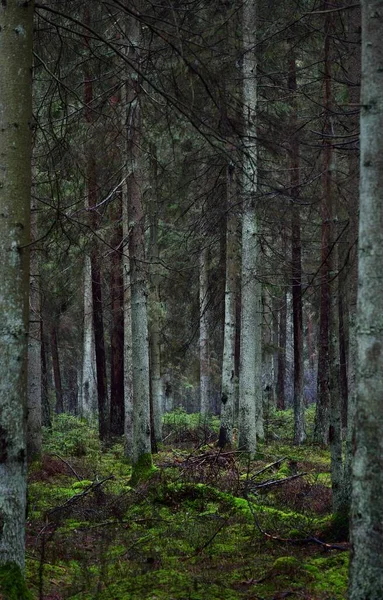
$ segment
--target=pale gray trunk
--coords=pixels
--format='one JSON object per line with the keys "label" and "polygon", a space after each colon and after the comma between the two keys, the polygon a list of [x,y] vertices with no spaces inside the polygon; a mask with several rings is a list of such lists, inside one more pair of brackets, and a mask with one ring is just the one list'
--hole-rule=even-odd
{"label": "pale gray trunk", "polygon": [[[39,266],[36,248],[32,247],[30,254],[30,309],[29,328],[28,351],[28,391],[27,414],[27,446],[28,460],[31,461],[40,456],[42,447],[42,375],[41,352],[41,315]],[[32,240],[37,240],[37,214],[35,206],[33,202],[31,213],[31,234]]]}
{"label": "pale gray trunk", "polygon": [[162,441],[163,390],[161,375],[161,349],[160,342],[161,320],[160,286],[159,263],[158,224],[159,216],[158,205],[157,160],[155,147],[152,147],[153,161],[153,194],[150,209],[150,245],[149,250],[151,277],[151,288],[150,299],[152,308],[149,323],[150,361],[151,395],[152,401],[154,437],[157,443]]}
{"label": "pale gray trunk", "polygon": [[[263,314],[262,291],[262,286],[261,282],[257,281],[256,296],[256,315],[257,321],[255,333],[255,349],[256,353],[254,370],[255,370],[256,385],[255,390],[255,408],[256,430],[257,440],[264,441],[264,414],[263,397],[262,374],[262,358],[263,352],[262,348],[263,344]],[[259,265],[257,262],[257,272],[259,272]]]}
{"label": "pale gray trunk", "polygon": [[133,455],[133,369],[132,346],[131,297],[130,266],[128,242],[129,232],[128,205],[128,187],[125,179],[122,189],[123,215],[123,237],[124,241],[123,262],[124,292],[124,391],[125,413],[125,452],[127,457],[132,459]]}
{"label": "pale gray trunk", "polygon": [[227,192],[229,212],[227,217],[226,232],[226,260],[224,326],[224,341],[222,367],[221,398],[221,421],[219,441],[220,448],[232,444],[233,436],[235,393],[235,349],[236,327],[236,239],[237,216],[231,211],[234,195],[234,179],[231,167],[227,167]]}
{"label": "pale gray trunk", "polygon": [[[330,427],[329,436],[331,460],[332,501],[333,513],[339,513],[343,507],[343,471],[342,448],[342,431],[340,381],[340,366],[339,343],[338,335],[339,331],[339,308],[338,303],[339,295],[338,286],[340,286],[338,260],[338,247],[336,243],[333,251],[334,257],[332,261],[332,279],[330,285],[330,338],[329,342],[330,386]],[[334,239],[338,237],[330,236]]]}
{"label": "pale gray trunk", "polygon": [[[141,87],[137,73],[132,72],[130,76],[128,95],[127,152],[129,174],[128,187],[129,247],[131,303],[131,318],[133,406],[133,446],[132,450],[133,472],[133,479],[139,479],[143,470],[150,468],[151,462],[150,392],[149,350],[147,307],[147,273],[145,258],[144,218],[142,193],[143,181],[141,163],[141,116],[140,97]],[[140,67],[140,50],[141,44],[140,25],[137,19],[131,18],[128,37],[130,43],[129,56],[132,63]]]}
{"label": "pale gray trunk", "polygon": [[200,412],[203,416],[209,414],[210,410],[209,385],[209,338],[208,315],[208,274],[209,252],[207,246],[200,251],[199,290],[200,331],[199,338],[200,366]]}
{"label": "pale gray trunk", "polygon": [[97,384],[95,368],[95,355],[94,338],[93,319],[92,296],[91,267],[90,257],[87,254],[84,259],[84,270],[83,274],[84,288],[84,294],[83,303],[84,307],[83,320],[83,347],[82,370],[82,375],[80,397],[80,413],[83,418],[90,419],[96,417],[97,411]]}
{"label": "pale gray trunk", "polygon": [[243,155],[243,175],[242,180],[243,194],[242,241],[241,295],[241,324],[239,386],[239,421],[238,426],[239,448],[253,455],[256,450],[257,418],[259,411],[256,405],[260,395],[261,382],[256,378],[259,373],[258,362],[262,362],[261,351],[259,344],[259,285],[257,281],[258,233],[258,224],[256,210],[257,176],[256,119],[257,95],[255,46],[256,42],[256,0],[247,0],[243,6],[242,28],[243,42],[243,105],[245,129]]}
{"label": "pale gray trunk", "polygon": [[[347,274],[348,296],[348,367],[347,375],[348,385],[347,426],[345,459],[343,485],[344,503],[349,508],[351,497],[351,478],[353,454],[353,431],[355,414],[356,392],[357,347],[356,330],[356,319],[357,285],[358,276],[357,267],[358,237],[358,198],[354,188],[358,189],[358,155],[356,149],[350,158],[348,167],[350,179],[352,186],[348,195],[350,205],[349,210],[349,217],[350,221],[348,238],[350,250],[350,267]],[[348,19],[348,34],[350,58],[348,62],[347,80],[351,82],[348,89],[349,101],[352,107],[360,104],[360,90],[359,85],[361,72],[360,55],[360,31],[361,19],[360,6],[347,11]],[[357,140],[359,124],[355,116],[354,120],[355,136]],[[350,4],[354,0],[349,0]]]}
{"label": "pale gray trunk", "polygon": [[381,600],[383,591],[383,471],[382,467],[383,445],[383,331],[382,323],[383,303],[382,265],[383,261],[383,206],[382,201],[383,179],[383,107],[382,103],[383,89],[383,47],[382,43],[383,23],[382,0],[362,0],[362,73],[360,135],[361,148],[360,167],[360,202],[358,267],[357,336],[358,351],[357,392],[353,446],[354,452],[352,490],[351,533],[352,550],[351,554],[349,600]]}
{"label": "pale gray trunk", "polygon": [[0,7],[0,133],[0,279],[1,283],[0,302],[0,530],[0,566],[11,562],[24,569],[25,552],[24,547],[26,500],[26,413],[27,391],[27,350],[29,295],[29,220],[31,193],[31,148],[32,92],[31,88],[33,3],[1,2]]}

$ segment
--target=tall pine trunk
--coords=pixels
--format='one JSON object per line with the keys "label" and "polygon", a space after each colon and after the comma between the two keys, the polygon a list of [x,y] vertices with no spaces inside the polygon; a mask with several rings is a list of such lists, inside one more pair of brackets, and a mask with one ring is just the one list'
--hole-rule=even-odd
{"label": "tall pine trunk", "polygon": [[290,175],[292,204],[291,211],[291,224],[292,238],[291,242],[292,260],[292,285],[294,356],[294,443],[298,445],[303,443],[306,439],[304,406],[304,373],[303,350],[303,320],[302,297],[301,230],[299,196],[300,192],[300,170],[299,141],[297,135],[297,108],[296,93],[297,89],[296,70],[296,61],[293,46],[290,50],[289,77],[288,83],[292,98],[291,138]]}
{"label": "tall pine trunk", "polygon": [[200,412],[203,417],[210,413],[210,408],[209,369],[209,331],[208,308],[209,280],[208,281],[209,261],[209,247],[203,247],[200,252],[199,269],[199,319],[200,327],[199,342],[200,364]]}
{"label": "tall pine trunk", "polygon": [[124,393],[124,294],[122,254],[123,237],[122,216],[122,199],[120,194],[115,198],[115,204],[113,214],[114,234],[112,238],[111,245],[113,249],[111,271],[111,305],[112,313],[111,336],[111,357],[110,422],[110,430],[113,435],[124,435],[125,414]]}
{"label": "tall pine trunk", "polygon": [[235,348],[236,326],[236,262],[235,258],[236,252],[236,236],[237,218],[232,208],[235,195],[235,181],[233,167],[229,165],[227,168],[227,177],[226,181],[227,191],[227,199],[228,213],[226,223],[226,264],[225,287],[224,332],[224,342],[222,368],[221,397],[221,423],[218,443],[221,448],[232,444],[234,420],[235,396]]}
{"label": "tall pine trunk", "polygon": [[0,133],[0,279],[1,283],[0,304],[0,521],[0,568],[7,582],[15,583],[15,590],[2,590],[0,581],[0,597],[4,593],[21,599],[19,583],[6,574],[7,565],[23,569],[25,561],[26,467],[27,348],[29,309],[29,261],[31,182],[31,174],[32,58],[33,2],[0,2]]}
{"label": "tall pine trunk", "polygon": [[[90,259],[91,265],[92,295],[93,325],[94,331],[95,353],[97,380],[97,389],[99,432],[100,438],[103,442],[107,438],[109,431],[106,364],[103,307],[101,260],[99,245],[97,238],[93,243]],[[97,166],[95,158],[96,152],[92,138],[95,132],[92,126],[94,122],[93,104],[93,91],[92,74],[87,63],[85,69],[84,93],[85,115],[88,131],[88,137],[86,151],[86,185],[87,203],[91,217],[91,227],[95,234],[99,227],[99,217],[96,209],[97,201]],[[85,10],[85,24],[90,25],[90,10],[88,5]],[[85,40],[89,52],[88,61],[91,55],[89,45],[90,41],[87,36]]]}
{"label": "tall pine trunk", "polygon": [[[42,444],[42,376],[41,353],[41,308],[40,287],[39,266],[36,247],[32,247],[30,254],[30,311],[29,328],[28,351],[28,395],[27,444],[28,460],[30,461],[36,458],[41,454]],[[35,203],[32,201],[31,212],[31,237],[33,242],[37,240],[37,215]]]}
{"label": "tall pine trunk", "polygon": [[[321,205],[321,251],[320,280],[320,315],[319,334],[317,400],[314,431],[314,441],[325,446],[329,440],[330,388],[330,360],[329,356],[330,344],[330,312],[331,308],[330,291],[331,263],[332,258],[331,235],[332,217],[331,194],[331,171],[332,151],[330,109],[331,97],[331,75],[330,56],[332,15],[330,11],[325,17],[324,30],[324,104],[325,110],[323,132],[323,181]],[[327,0],[324,4],[325,8],[331,8]]]}
{"label": "tall pine trunk", "polygon": [[[147,305],[147,280],[148,276],[146,264],[143,201],[143,186],[141,146],[142,128],[141,109],[140,105],[141,95],[141,84],[136,73],[131,73],[129,100],[129,107],[130,115],[127,133],[128,139],[128,159],[131,173],[128,184],[128,211],[130,228],[129,235],[130,280],[131,294],[132,355],[133,359],[132,381],[133,385],[133,445],[132,449],[133,471],[132,479],[135,483],[152,467],[151,444],[149,350]],[[137,19],[132,18],[130,25],[129,38],[131,45],[131,63],[139,69],[140,65],[141,39],[140,25]]]}
{"label": "tall pine trunk", "polygon": [[259,342],[259,330],[260,286],[257,280],[257,274],[259,243],[259,227],[256,208],[257,178],[256,116],[257,96],[255,44],[256,44],[256,0],[248,0],[243,5],[242,29],[243,45],[243,91],[244,137],[242,187],[243,191],[242,240],[241,291],[240,363],[239,378],[239,405],[238,440],[239,448],[253,456],[256,450],[257,415],[260,413],[258,404],[261,393],[261,381],[256,377],[259,370],[256,363],[262,363],[262,354]]}
{"label": "tall pine trunk", "polygon": [[361,146],[360,169],[360,205],[358,263],[357,338],[358,352],[357,391],[353,445],[354,457],[353,466],[351,531],[351,541],[352,545],[349,590],[349,600],[378,600],[382,599],[383,583],[383,471],[382,467],[383,451],[383,331],[382,323],[383,305],[382,263],[383,259],[383,206],[382,201],[383,179],[383,108],[382,104],[383,88],[383,48],[382,44],[383,16],[381,0],[362,0],[362,73],[360,134]]}

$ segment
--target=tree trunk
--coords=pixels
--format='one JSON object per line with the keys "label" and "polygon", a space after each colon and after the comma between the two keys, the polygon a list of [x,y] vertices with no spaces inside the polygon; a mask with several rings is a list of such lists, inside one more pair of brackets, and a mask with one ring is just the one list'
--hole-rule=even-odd
{"label": "tree trunk", "polygon": [[[1,31],[0,36],[0,197],[0,279],[1,283],[0,304],[0,455],[0,566],[3,572],[6,565],[24,568],[25,556],[24,548],[26,501],[26,415],[27,393],[27,344],[29,313],[29,220],[31,196],[31,126],[32,115],[31,98],[33,3],[2,2],[0,6]],[[16,583],[12,597],[20,597],[17,592]]]}
{"label": "tree trunk", "polygon": [[383,137],[383,108],[381,100],[383,93],[383,48],[382,43],[383,23],[382,0],[362,0],[362,73],[360,135],[361,141],[360,174],[360,202],[358,268],[357,332],[358,354],[357,391],[353,445],[354,454],[352,492],[351,541],[352,546],[349,587],[349,600],[381,600],[383,587],[383,472],[382,468],[383,446],[383,351],[383,332],[382,323],[383,305],[382,272],[383,252],[383,206],[382,201],[383,179]]}
{"label": "tree trunk", "polygon": [[111,337],[111,380],[110,403],[110,430],[113,435],[124,435],[125,414],[124,393],[124,290],[122,256],[123,233],[122,224],[122,200],[120,194],[115,200],[116,205],[113,214],[113,220],[115,231],[111,244],[113,249],[112,260],[111,287],[111,304],[112,314]]}
{"label": "tree trunk", "polygon": [[[133,460],[133,366],[132,343],[131,285],[130,271],[129,242],[130,225],[128,208],[129,198],[128,176],[131,159],[131,136],[130,125],[131,104],[135,97],[130,88],[129,81],[132,77],[133,72],[130,67],[126,69],[127,81],[122,87],[121,94],[121,101],[122,113],[121,117],[122,131],[122,162],[126,173],[122,185],[122,216],[123,238],[123,249],[122,264],[123,268],[124,306],[124,387],[125,419],[125,454],[128,459]],[[137,38],[132,37],[132,33],[139,39],[138,27],[133,28],[131,33],[126,22],[127,38],[133,41]],[[128,55],[135,50],[127,46],[124,51]]]}
{"label": "tree trunk", "polygon": [[[330,110],[331,98],[330,44],[331,36],[332,13],[330,11],[325,18],[324,33],[325,37],[324,46],[324,95],[325,117],[323,132],[324,163],[323,168],[323,188],[321,206],[322,227],[321,232],[321,262],[320,275],[321,279],[320,298],[319,352],[318,357],[318,389],[314,433],[314,441],[323,445],[328,444],[330,401],[330,364],[329,360],[330,328],[330,305],[331,249],[331,228],[332,218],[331,195],[331,170],[332,152]],[[331,9],[329,3],[325,1],[325,7]]]}
{"label": "tree trunk", "polygon": [[[351,496],[351,474],[354,449],[353,444],[353,436],[356,400],[356,373],[358,361],[357,356],[356,315],[358,277],[358,195],[355,190],[359,190],[359,158],[358,145],[359,124],[358,115],[354,115],[352,124],[355,137],[354,152],[350,155],[348,167],[350,179],[349,198],[349,258],[350,266],[347,273],[348,303],[348,378],[347,430],[343,486],[344,502],[349,511]],[[348,88],[349,103],[353,110],[360,105],[360,91],[359,84],[361,77],[360,35],[361,25],[361,11],[359,6],[347,11],[348,21],[347,38],[349,42],[349,49],[350,57],[347,67],[347,78],[350,82]]]}
{"label": "tree trunk", "polygon": [[203,417],[210,413],[210,408],[209,369],[209,338],[208,315],[208,281],[209,259],[209,251],[208,247],[203,247],[200,253],[199,287],[200,335],[199,340],[200,362],[200,412]]}
{"label": "tree trunk", "polygon": [[58,346],[57,333],[57,329],[55,325],[51,325],[50,332],[51,352],[54,380],[56,400],[55,410],[56,414],[60,414],[64,412],[63,396],[61,374],[59,357]]}
{"label": "tree trunk", "polygon": [[[30,311],[29,328],[28,351],[28,384],[27,423],[27,448],[28,460],[31,461],[40,456],[42,447],[42,377],[41,354],[41,324],[40,289],[39,266],[35,247],[32,247],[30,254]],[[34,242],[37,238],[37,215],[36,208],[32,201],[31,214],[31,237]]]}
{"label": "tree trunk", "polygon": [[[101,260],[98,244],[98,240],[93,240],[93,244],[90,257],[91,267],[93,323],[94,333],[97,382],[98,415],[99,421],[99,434],[102,441],[106,440],[109,430],[106,365],[102,293]],[[97,232],[99,225],[98,213],[95,209],[97,203],[97,167],[95,158],[96,154],[95,148],[92,142],[93,126],[93,113],[92,109],[93,95],[93,89],[92,76],[85,62],[84,94],[85,116],[89,134],[89,138],[86,150],[86,173],[87,203],[91,216],[91,225],[93,232]],[[85,9],[85,23],[90,25],[90,14],[89,5]],[[89,44],[88,36],[85,41],[88,48]]]}
{"label": "tree trunk", "polygon": [[51,410],[49,402],[48,385],[48,375],[47,364],[46,349],[44,328],[43,321],[43,318],[40,319],[40,335],[41,343],[40,347],[41,351],[42,391],[42,425],[50,428],[52,424],[51,419]]}
{"label": "tree trunk", "polygon": [[150,369],[151,387],[151,393],[153,412],[153,436],[155,440],[155,445],[162,441],[163,388],[161,377],[161,346],[160,342],[161,320],[160,284],[159,267],[158,225],[159,217],[158,194],[157,171],[157,160],[155,146],[152,147],[153,163],[153,187],[154,193],[151,200],[150,213],[150,245],[149,250],[150,264],[151,295],[152,313],[149,322]]}
{"label": "tree trunk", "polygon": [[235,182],[233,168],[230,166],[227,167],[227,204],[229,212],[227,217],[226,228],[226,265],[225,288],[224,333],[224,342],[222,368],[221,407],[221,421],[218,445],[222,448],[232,444],[233,436],[234,416],[235,394],[235,348],[236,326],[236,231],[237,220],[236,215],[232,212],[233,200],[235,196]]}
{"label": "tree trunk", "polygon": [[306,439],[304,404],[304,379],[303,344],[303,320],[302,297],[302,275],[301,252],[301,231],[299,199],[300,189],[300,164],[297,116],[296,93],[297,89],[296,72],[296,63],[293,46],[290,50],[289,77],[289,89],[292,95],[291,144],[291,160],[290,164],[291,182],[292,214],[291,218],[292,240],[291,244],[292,254],[292,286],[294,354],[294,444],[301,445]]}
{"label": "tree trunk", "polygon": [[82,374],[80,404],[80,412],[81,416],[87,419],[93,419],[97,413],[97,381],[95,369],[95,351],[94,340],[93,317],[92,289],[91,268],[91,263],[90,258],[87,254],[84,258],[84,272],[83,276],[84,284],[84,304],[83,327],[83,345]]}
{"label": "tree trunk", "polygon": [[[277,410],[285,410],[286,406],[286,392],[285,388],[286,382],[286,364],[287,342],[287,293],[285,288],[284,288],[282,297],[280,301],[279,318],[279,332],[278,349],[277,386],[276,390],[277,402]],[[287,250],[287,242],[285,228],[283,228],[282,237],[282,252],[283,256],[286,256]]]}
{"label": "tree trunk", "polygon": [[[129,128],[127,132],[128,138],[128,154],[130,162],[131,174],[129,178],[128,197],[128,209],[130,229],[129,236],[129,244],[131,299],[132,348],[133,364],[133,471],[132,478],[135,483],[152,468],[151,445],[149,348],[147,308],[147,270],[145,264],[145,244],[142,190],[143,181],[141,169],[141,118],[140,95],[141,87],[136,74],[132,72],[131,83]],[[140,60],[140,24],[136,19],[132,19],[129,37],[131,44],[131,63],[139,65]]]}
{"label": "tree trunk", "polygon": [[257,89],[256,78],[255,36],[256,24],[256,0],[251,0],[243,5],[242,33],[243,37],[243,103],[245,132],[244,137],[243,172],[242,260],[241,277],[241,329],[240,352],[239,393],[239,421],[238,426],[239,448],[254,456],[256,449],[256,419],[259,409],[256,405],[262,383],[257,380],[256,367],[257,363],[262,361],[261,349],[259,345],[259,285],[257,281],[258,245],[258,223],[256,209],[257,175],[256,122]]}

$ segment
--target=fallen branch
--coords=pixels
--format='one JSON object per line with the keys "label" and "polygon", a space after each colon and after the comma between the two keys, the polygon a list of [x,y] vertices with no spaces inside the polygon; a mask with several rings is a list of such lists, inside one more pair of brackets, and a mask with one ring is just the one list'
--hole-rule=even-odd
{"label": "fallen branch", "polygon": [[262,474],[266,471],[278,465],[288,458],[286,457],[282,457],[276,461],[266,466],[252,475],[250,479],[252,480],[256,478],[258,476]]}
{"label": "fallen branch", "polygon": [[269,481],[258,484],[254,484],[252,483],[250,487],[249,485],[248,487],[251,491],[260,489],[272,486],[281,485],[287,482],[304,476],[308,474],[307,472],[303,472],[303,473],[296,474],[282,479],[276,480],[269,480]]}
{"label": "fallen branch", "polygon": [[56,453],[52,454],[52,456],[54,456],[60,459],[72,472],[79,481],[82,481],[83,479],[82,477],[77,474],[77,473],[68,461],[67,461],[59,455]]}
{"label": "fallen branch", "polygon": [[349,543],[343,544],[329,544],[320,540],[314,536],[309,536],[311,537],[297,539],[285,538],[271,534],[263,530],[261,526],[258,518],[255,513],[253,505],[249,499],[245,497],[248,503],[249,508],[254,520],[256,526],[259,531],[262,535],[268,539],[279,542],[284,543],[288,543],[294,545],[302,545],[312,543],[318,544],[327,551],[330,550],[348,551],[350,547]]}
{"label": "fallen branch", "polygon": [[90,485],[82,492],[73,496],[61,505],[55,507],[46,512],[46,516],[51,515],[56,512],[64,509],[70,506],[102,485],[106,482],[114,479],[114,475],[110,475],[110,476],[98,482],[94,482]]}

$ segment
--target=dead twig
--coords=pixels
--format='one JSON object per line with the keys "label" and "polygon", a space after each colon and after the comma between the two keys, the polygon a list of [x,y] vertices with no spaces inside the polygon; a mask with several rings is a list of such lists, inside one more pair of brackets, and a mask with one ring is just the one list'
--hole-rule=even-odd
{"label": "dead twig", "polygon": [[71,465],[71,464],[59,455],[56,453],[52,454],[52,456],[54,456],[61,460],[72,472],[79,481],[82,481],[83,479],[82,477],[78,475],[78,474]]}
{"label": "dead twig", "polygon": [[255,479],[258,476],[262,474],[266,471],[278,465],[288,458],[287,457],[283,457],[272,463],[267,465],[263,468],[252,475],[250,479],[251,480]]}
{"label": "dead twig", "polygon": [[93,491],[98,488],[106,482],[110,480],[114,480],[114,476],[111,475],[98,482],[94,482],[90,485],[82,492],[71,497],[67,501],[62,504],[51,509],[45,514],[48,516],[54,513],[64,509],[73,504]]}

